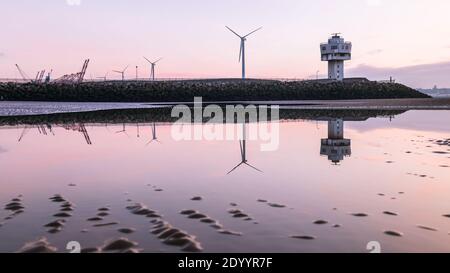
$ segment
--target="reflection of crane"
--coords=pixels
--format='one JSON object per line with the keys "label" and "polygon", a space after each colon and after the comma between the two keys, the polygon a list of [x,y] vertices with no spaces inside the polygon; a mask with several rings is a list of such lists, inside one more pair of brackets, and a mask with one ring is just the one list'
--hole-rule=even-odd
{"label": "reflection of crane", "polygon": [[89,135],[87,130],[84,124],[80,123],[81,124],[63,125],[62,126],[63,128],[67,130],[77,131],[82,133],[88,145],[92,145],[92,142]]}
{"label": "reflection of crane", "polygon": [[38,125],[38,127],[37,127],[40,134],[47,135],[47,133],[46,128],[42,125]]}
{"label": "reflection of crane", "polygon": [[39,134],[46,135],[44,136],[48,135],[47,129],[53,136],[55,135],[50,124],[45,124],[47,125],[41,124],[43,125],[39,125],[28,127],[30,126],[25,126],[21,133],[19,137],[18,142],[21,142],[26,134],[30,131],[28,130],[34,127],[38,129]]}
{"label": "reflection of crane", "polygon": [[80,126],[81,131],[83,134],[88,145],[92,145],[92,143],[89,135],[84,125],[82,123]]}
{"label": "reflection of crane", "polygon": [[152,127],[152,139],[146,144],[148,145],[154,141],[160,143],[162,143],[158,140],[156,132],[156,125],[157,124],[153,123],[151,129]]}
{"label": "reflection of crane", "polygon": [[19,137],[18,142],[21,142],[23,138],[28,131],[28,127],[26,125],[22,131],[21,135]]}
{"label": "reflection of crane", "polygon": [[229,174],[233,172],[242,165],[246,165],[250,167],[259,172],[263,172],[262,171],[248,163],[247,157],[246,154],[246,129],[245,124],[246,123],[242,124],[243,130],[242,128],[243,133],[243,137],[242,140],[239,141],[240,146],[241,158],[241,162],[237,165],[230,171],[226,174]]}

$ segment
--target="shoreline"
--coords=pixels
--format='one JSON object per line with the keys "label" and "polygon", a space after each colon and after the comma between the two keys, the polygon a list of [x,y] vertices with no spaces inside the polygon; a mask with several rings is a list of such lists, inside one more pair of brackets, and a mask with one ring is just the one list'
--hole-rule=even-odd
{"label": "shoreline", "polygon": [[[203,102],[203,105],[211,104],[226,105],[241,104],[246,105],[250,104],[259,105],[279,105],[281,109],[316,110],[450,110],[450,98],[431,98],[429,99],[388,99],[366,100],[322,100],[302,101],[298,100],[294,101],[239,101]],[[110,110],[127,110],[134,109],[165,108],[180,104],[192,106],[194,102],[161,102],[149,103],[145,102],[137,103],[113,103],[107,102],[103,103],[89,102],[47,102],[25,101],[0,101],[0,116],[27,116],[66,113],[77,113]]]}

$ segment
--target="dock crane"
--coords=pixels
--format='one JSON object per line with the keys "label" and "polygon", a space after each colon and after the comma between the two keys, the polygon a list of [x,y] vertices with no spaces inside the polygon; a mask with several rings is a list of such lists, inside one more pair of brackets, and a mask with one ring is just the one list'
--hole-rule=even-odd
{"label": "dock crane", "polygon": [[26,73],[22,70],[18,64],[15,64],[16,67],[24,82],[26,82],[30,80],[30,79]]}
{"label": "dock crane", "polygon": [[45,74],[45,70],[40,70],[42,71],[38,71],[35,79],[34,83],[41,83]]}
{"label": "dock crane", "polygon": [[81,71],[77,73],[69,74],[65,75],[58,79],[53,82],[58,83],[62,83],[79,84],[83,82],[90,60],[88,59],[87,58],[84,62],[83,66]]}

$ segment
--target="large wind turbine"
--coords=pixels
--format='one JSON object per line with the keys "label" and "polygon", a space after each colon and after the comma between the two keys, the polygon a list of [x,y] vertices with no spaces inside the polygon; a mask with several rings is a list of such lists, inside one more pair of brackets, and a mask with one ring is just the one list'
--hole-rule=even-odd
{"label": "large wind turbine", "polygon": [[157,63],[161,60],[163,59],[161,58],[160,58],[157,60],[153,62],[151,62],[148,58],[144,57],[145,60],[151,64],[151,70],[150,79],[154,81],[155,79],[155,69],[156,63]]}
{"label": "large wind turbine", "polygon": [[242,62],[242,79],[244,79],[246,78],[245,67],[245,43],[247,39],[246,38],[252,34],[263,28],[261,27],[251,32],[244,36],[241,36],[238,34],[233,30],[227,26],[225,27],[241,39],[240,49],[239,60],[240,61]]}
{"label": "large wind turbine", "polygon": [[114,70],[112,71],[120,74],[121,74],[122,78],[122,80],[123,82],[125,78],[124,75],[126,70],[128,69],[129,65],[125,67],[123,71]]}

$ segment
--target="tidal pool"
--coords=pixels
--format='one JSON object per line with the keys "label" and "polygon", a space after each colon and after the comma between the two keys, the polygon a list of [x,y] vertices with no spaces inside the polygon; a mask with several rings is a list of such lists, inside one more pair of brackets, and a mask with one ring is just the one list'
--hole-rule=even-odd
{"label": "tidal pool", "polygon": [[[0,118],[0,252],[16,252],[27,243],[43,237],[59,252],[66,252],[68,242],[78,242],[82,248],[113,248],[117,245],[133,246],[133,251],[150,252],[173,252],[192,251],[215,252],[366,252],[369,242],[379,242],[382,252],[450,252],[450,111],[362,112],[334,112],[294,111],[279,120],[279,147],[273,151],[261,151],[261,140],[202,140],[174,141],[171,121],[160,117],[144,117],[132,113],[103,115],[87,114],[60,116],[14,117]],[[111,247],[111,239],[127,238]],[[179,231],[183,240],[169,239]]]}

